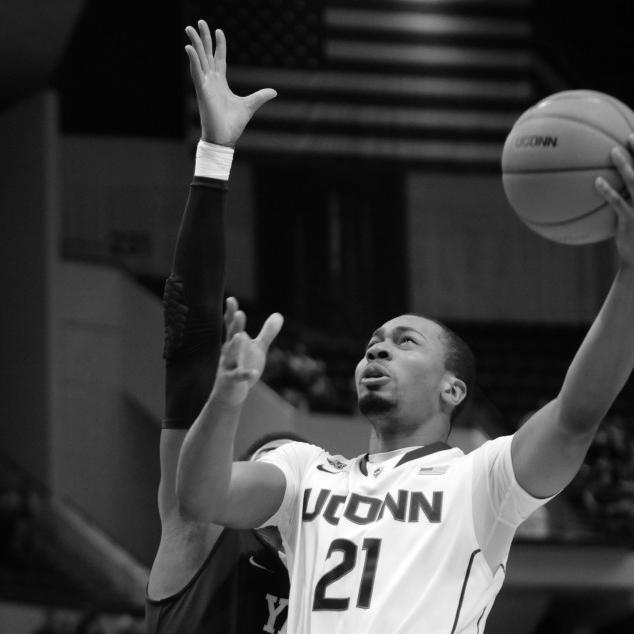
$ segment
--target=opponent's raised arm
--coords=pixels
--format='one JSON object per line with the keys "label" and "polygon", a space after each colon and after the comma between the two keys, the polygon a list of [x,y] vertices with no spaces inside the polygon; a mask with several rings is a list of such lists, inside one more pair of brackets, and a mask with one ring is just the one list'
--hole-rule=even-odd
{"label": "opponent's raised arm", "polygon": [[164,296],[166,383],[164,429],[171,430],[161,436],[161,484],[159,488],[159,506],[162,519],[178,518],[178,507],[175,495],[175,480],[177,461],[184,430],[190,427],[206,401],[213,385],[222,342],[222,323],[225,268],[225,212],[228,184],[235,144],[257,108],[275,95],[275,90],[265,89],[245,98],[234,96],[226,82],[226,41],[223,32],[217,29],[215,50],[209,28],[204,20],[199,20],[197,30],[190,26],[185,30],[190,42],[186,47],[201,123],[201,140],[197,147],[195,173],[177,236],[170,276],[166,281]]}
{"label": "opponent's raised arm", "polygon": [[227,339],[222,349],[214,386],[210,396],[201,413],[187,434],[180,454],[177,477],[177,493],[182,512],[192,519],[201,522],[211,522],[238,528],[252,528],[260,525],[277,511],[282,501],[285,489],[285,479],[281,470],[270,464],[254,462],[233,462],[235,436],[241,410],[248,393],[260,377],[264,367],[269,346],[282,327],[283,319],[277,312],[268,317],[257,337],[253,339],[244,331],[246,318],[233,298],[228,298],[225,316],[227,327]]}
{"label": "opponent's raised arm", "polygon": [[223,303],[225,279],[225,221],[227,197],[234,147],[250,118],[260,105],[275,95],[274,91],[266,90],[245,99],[233,95],[226,82],[226,41],[223,33],[217,30],[215,51],[209,28],[203,20],[196,26],[185,29],[191,43],[186,48],[201,121],[200,141],[197,146],[194,176],[179,227],[170,274],[164,288],[164,305],[165,413],[160,441],[160,461],[161,477],[158,493],[159,514],[161,521],[161,540],[151,571],[148,589],[154,598],[171,595],[185,585],[207,557],[213,540],[220,535],[221,527],[209,525],[205,531],[182,515],[176,494],[176,476],[179,453],[187,430],[199,415],[213,387],[223,339]]}
{"label": "opponent's raised arm", "polygon": [[189,58],[190,70],[196,92],[201,123],[203,141],[233,147],[250,119],[262,105],[276,96],[276,90],[265,88],[242,98],[234,94],[229,87],[226,78],[227,60],[226,62],[227,49],[225,35],[221,29],[216,29],[215,34],[216,45],[214,50],[211,34],[207,23],[203,20],[198,21],[199,33],[191,25],[185,29],[191,43],[185,49]]}
{"label": "opponent's raised arm", "polygon": [[[617,217],[616,245],[619,257],[619,269],[604,304],[582,343],[569,368],[558,396],[535,414],[516,432],[512,446],[513,466],[519,483],[529,492],[538,497],[547,497],[560,491],[574,477],[581,465],[599,425],[634,369],[634,209],[631,202],[634,198],[634,171],[631,165],[631,158],[618,148],[612,151],[612,159],[626,185],[629,196],[627,201],[602,178],[597,179],[596,187],[613,209]],[[634,134],[629,140],[630,149],[634,149]]]}

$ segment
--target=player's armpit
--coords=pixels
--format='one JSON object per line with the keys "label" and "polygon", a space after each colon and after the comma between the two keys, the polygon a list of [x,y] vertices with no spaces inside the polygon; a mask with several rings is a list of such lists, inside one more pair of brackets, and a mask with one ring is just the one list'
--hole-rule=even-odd
{"label": "player's armpit", "polygon": [[286,489],[286,478],[281,469],[274,465],[268,463],[252,462],[233,462],[229,491],[224,504],[220,505],[215,512],[214,522],[227,527],[244,529],[259,527],[276,513],[283,501]]}
{"label": "player's armpit", "polygon": [[559,415],[559,403],[554,399],[532,415],[514,435],[511,448],[513,467],[516,479],[522,488],[534,497],[543,498],[557,494],[574,478],[581,466],[595,434],[594,428],[586,433],[579,433],[562,424]]}

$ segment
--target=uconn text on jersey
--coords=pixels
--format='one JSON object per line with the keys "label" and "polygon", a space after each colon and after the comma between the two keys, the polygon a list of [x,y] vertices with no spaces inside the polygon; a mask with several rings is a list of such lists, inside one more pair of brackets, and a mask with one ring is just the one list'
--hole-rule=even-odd
{"label": "uconn text on jersey", "polygon": [[303,522],[309,522],[321,515],[328,522],[333,525],[337,525],[342,517],[356,524],[370,524],[381,520],[387,512],[395,521],[416,523],[425,520],[431,523],[440,523],[442,519],[443,491],[433,491],[431,502],[422,492],[399,489],[395,494],[388,493],[382,498],[366,496],[354,493],[348,496],[338,495],[333,495],[330,489],[321,489],[318,493],[314,493],[311,487],[304,490],[302,516]]}

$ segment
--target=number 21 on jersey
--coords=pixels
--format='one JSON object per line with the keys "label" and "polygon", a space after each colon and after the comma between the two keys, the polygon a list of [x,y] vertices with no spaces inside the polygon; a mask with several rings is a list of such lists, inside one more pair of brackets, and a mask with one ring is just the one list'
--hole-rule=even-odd
{"label": "number 21 on jersey", "polygon": [[[354,542],[346,539],[339,538],[333,540],[328,550],[326,558],[329,559],[336,552],[342,552],[343,560],[320,578],[315,587],[313,606],[313,611],[322,610],[348,610],[351,597],[339,598],[326,596],[328,587],[352,571],[355,567],[357,562],[358,548]],[[365,609],[370,607],[374,582],[381,545],[381,539],[373,538],[367,538],[363,540],[362,549],[365,553],[361,582],[358,590],[356,606]]]}

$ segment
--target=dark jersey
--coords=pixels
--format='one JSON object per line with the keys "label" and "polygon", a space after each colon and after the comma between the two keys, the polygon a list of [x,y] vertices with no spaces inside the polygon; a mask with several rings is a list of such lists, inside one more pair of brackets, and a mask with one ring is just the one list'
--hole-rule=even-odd
{"label": "dark jersey", "polygon": [[208,557],[189,583],[179,592],[170,597],[157,601],[146,598],[146,634],[281,634],[286,622],[289,591],[289,583],[287,571],[276,552],[254,531],[224,529]]}

